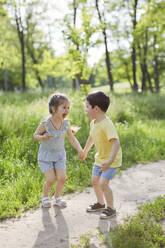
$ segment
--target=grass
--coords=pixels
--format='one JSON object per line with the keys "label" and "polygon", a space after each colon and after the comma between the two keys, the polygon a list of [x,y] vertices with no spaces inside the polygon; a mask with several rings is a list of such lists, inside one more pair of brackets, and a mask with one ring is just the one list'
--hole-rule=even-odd
{"label": "grass", "polygon": [[[47,91],[43,92],[12,93],[6,93],[0,92],[0,191],[0,219],[8,217],[20,215],[22,211],[39,205],[44,178],[39,169],[37,163],[37,154],[39,146],[38,142],[34,141],[33,134],[41,119],[48,115],[48,100],[52,92]],[[145,163],[149,161],[156,161],[161,159],[165,159],[165,97],[164,93],[159,95],[145,94],[134,94],[125,92],[124,94],[118,93],[111,95],[111,105],[107,113],[114,123],[118,131],[123,152],[123,164],[121,170],[128,168],[133,164],[138,163]],[[65,144],[67,155],[67,181],[65,187],[64,193],[74,192],[75,191],[91,185],[90,177],[94,160],[95,149],[92,148],[86,161],[81,163],[77,157],[77,152],[72,148],[67,139]],[[69,116],[71,125],[76,125],[82,127],[76,135],[83,147],[89,134],[89,125],[90,121],[84,110],[84,102],[85,96],[79,93],[74,93],[68,92],[68,95],[71,100],[71,112]],[[106,86],[104,90],[110,90]]]}
{"label": "grass", "polygon": [[110,231],[107,235],[103,237],[105,243],[111,248],[161,248],[165,247],[165,235],[161,226],[160,221],[165,220],[165,195],[159,197],[153,202],[148,202],[144,205],[140,206],[138,213],[134,216],[129,217],[125,220],[123,224],[118,225],[114,228],[110,230]]}

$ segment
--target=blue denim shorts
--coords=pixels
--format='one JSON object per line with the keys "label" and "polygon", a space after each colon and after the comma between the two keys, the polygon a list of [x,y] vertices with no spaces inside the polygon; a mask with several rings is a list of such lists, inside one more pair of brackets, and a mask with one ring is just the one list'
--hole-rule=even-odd
{"label": "blue denim shorts", "polygon": [[101,167],[102,166],[94,165],[92,175],[94,175],[101,176],[105,178],[110,179],[112,180],[116,174],[117,170],[117,168],[110,168],[105,171],[100,171]]}
{"label": "blue denim shorts", "polygon": [[66,170],[66,160],[59,160],[55,162],[51,161],[43,161],[39,160],[38,163],[39,166],[42,172],[45,173],[50,170],[52,169],[57,170]]}

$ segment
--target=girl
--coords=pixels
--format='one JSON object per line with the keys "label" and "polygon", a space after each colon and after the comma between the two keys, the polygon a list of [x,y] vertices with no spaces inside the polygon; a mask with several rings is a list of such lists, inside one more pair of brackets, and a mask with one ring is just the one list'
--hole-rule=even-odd
{"label": "girl", "polygon": [[63,190],[66,178],[66,154],[65,150],[64,145],[65,134],[67,134],[69,141],[72,145],[78,152],[81,157],[82,149],[77,139],[75,138],[67,120],[65,119],[68,114],[70,110],[70,103],[67,97],[61,94],[55,94],[50,98],[49,105],[49,111],[51,115],[48,119],[43,119],[34,134],[34,139],[41,141],[41,142],[38,154],[38,160],[39,166],[41,170],[45,175],[46,181],[43,188],[42,205],[44,207],[51,207],[51,203],[50,201],[49,194],[54,183],[56,177],[57,179],[56,189],[54,195],[53,204],[62,207],[66,207],[66,202],[61,198],[62,190]]}

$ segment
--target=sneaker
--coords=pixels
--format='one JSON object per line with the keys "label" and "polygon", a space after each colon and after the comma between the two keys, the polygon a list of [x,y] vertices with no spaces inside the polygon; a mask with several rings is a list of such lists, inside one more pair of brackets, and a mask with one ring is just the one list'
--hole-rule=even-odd
{"label": "sneaker", "polygon": [[109,207],[108,207],[104,210],[103,211],[100,216],[101,219],[104,219],[109,218],[115,216],[116,216],[116,210]]}
{"label": "sneaker", "polygon": [[94,212],[102,210],[105,208],[105,204],[103,204],[103,205],[97,202],[98,203],[93,204],[88,206],[87,211],[88,212]]}

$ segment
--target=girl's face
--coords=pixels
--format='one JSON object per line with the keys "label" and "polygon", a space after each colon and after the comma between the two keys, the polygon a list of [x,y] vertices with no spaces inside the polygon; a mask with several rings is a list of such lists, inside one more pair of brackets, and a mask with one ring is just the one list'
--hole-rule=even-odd
{"label": "girl's face", "polygon": [[95,119],[96,115],[95,106],[93,109],[92,107],[88,101],[86,101],[86,107],[85,111],[87,112],[89,116],[92,120]]}
{"label": "girl's face", "polygon": [[59,116],[59,118],[64,119],[65,119],[68,114],[69,114],[70,110],[70,105],[69,101],[64,101],[63,103],[59,105],[55,113],[55,114]]}

